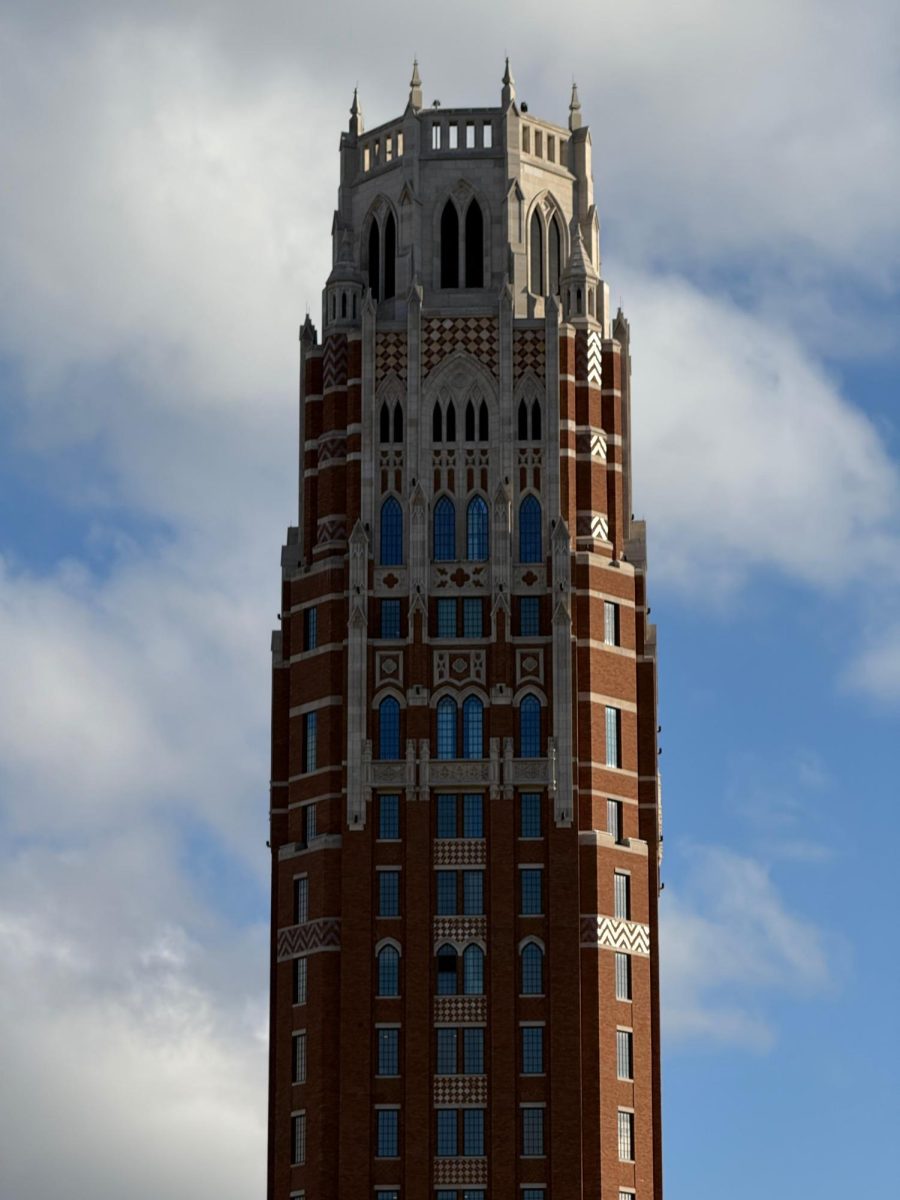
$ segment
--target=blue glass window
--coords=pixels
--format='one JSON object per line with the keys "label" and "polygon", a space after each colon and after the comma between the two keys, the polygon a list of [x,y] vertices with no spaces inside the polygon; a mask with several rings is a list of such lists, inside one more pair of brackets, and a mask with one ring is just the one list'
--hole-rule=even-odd
{"label": "blue glass window", "polygon": [[456,557],[455,509],[452,501],[446,496],[442,496],[436,503],[433,516],[434,538],[434,561],[453,561]]}
{"label": "blue glass window", "polygon": [[446,944],[440,947],[437,954],[437,994],[442,995],[455,995],[457,991],[457,954],[455,949],[452,945]]}
{"label": "blue glass window", "polygon": [[304,610],[304,649],[308,651],[317,648],[317,608],[313,606]]}
{"label": "blue glass window", "polygon": [[378,995],[384,997],[399,996],[399,954],[395,947],[389,945],[383,947],[378,953],[377,959],[378,971]]}
{"label": "blue glass window", "polygon": [[462,871],[463,893],[463,915],[483,915],[484,911],[483,894],[483,871],[478,870]]}
{"label": "blue glass window", "polygon": [[520,872],[521,888],[521,914],[526,915],[539,915],[543,913],[542,894],[542,868],[521,868]]}
{"label": "blue glass window", "polygon": [[453,870],[438,870],[436,874],[436,912],[438,916],[454,915],[458,913],[457,898],[457,872]]}
{"label": "blue glass window", "polygon": [[467,514],[467,559],[473,561],[485,561],[488,557],[489,538],[488,529],[488,507],[483,497],[477,495],[468,503]]}
{"label": "blue glass window", "polygon": [[441,638],[457,636],[457,607],[455,598],[439,598],[437,602],[437,615],[438,619],[437,636]]}
{"label": "blue glass window", "polygon": [[463,798],[463,824],[462,837],[467,838],[482,838],[484,834],[483,809],[483,795],[477,794],[465,794]]}
{"label": "blue glass window", "polygon": [[523,838],[541,838],[541,797],[539,793],[522,793],[520,797],[520,821],[519,836]]}
{"label": "blue glass window", "polygon": [[457,1074],[457,1030],[452,1028],[439,1028],[437,1032],[437,1048],[436,1065],[438,1074]]}
{"label": "blue glass window", "polygon": [[482,1156],[484,1152],[484,1109],[463,1109],[463,1153],[467,1156]]}
{"label": "blue glass window", "polygon": [[522,502],[519,509],[519,560],[523,563],[538,563],[542,561],[541,507],[535,496],[530,494]]}
{"label": "blue glass window", "polygon": [[450,794],[438,794],[437,799],[437,809],[436,838],[455,838],[457,834],[457,796]]}
{"label": "blue glass window", "polygon": [[451,697],[444,696],[437,705],[437,759],[452,759],[457,757],[457,704]]}
{"label": "blue glass window", "polygon": [[378,875],[379,885],[379,904],[378,915],[382,917],[399,917],[400,877],[399,871],[379,871]]}
{"label": "blue glass window", "polygon": [[539,598],[535,596],[520,597],[519,608],[520,626],[519,630],[520,636],[534,637],[540,634],[540,619]]}
{"label": "blue glass window", "polygon": [[619,709],[611,706],[605,706],[605,725],[606,743],[605,760],[607,766],[616,767],[621,767],[621,748],[620,744],[621,722],[621,714]]}
{"label": "blue glass window", "polygon": [[483,636],[483,605],[481,599],[476,597],[468,597],[463,599],[463,636],[467,638],[479,638]]}
{"label": "blue glass window", "polygon": [[401,637],[401,608],[399,599],[382,599],[380,603],[380,637],[386,639],[395,639]]}
{"label": "blue glass window", "polygon": [[377,1065],[377,1074],[392,1076],[399,1074],[399,1029],[378,1029],[377,1038],[377,1048],[378,1052]]}
{"label": "blue glass window", "polygon": [[437,1156],[442,1157],[457,1157],[457,1109],[438,1109],[436,1114],[437,1122]]}
{"label": "blue glass window", "polygon": [[311,772],[317,770],[317,713],[313,711],[306,714],[304,722],[304,772]]}
{"label": "blue glass window", "polygon": [[533,695],[526,695],[521,702],[519,713],[520,729],[520,745],[519,749],[520,757],[525,758],[541,757],[541,707],[539,699]]}
{"label": "blue glass window", "polygon": [[378,838],[385,840],[396,840],[400,838],[399,819],[399,794],[389,794],[379,796],[379,815]]}
{"label": "blue glass window", "polygon": [[463,708],[463,757],[467,759],[477,759],[483,757],[483,704],[477,697],[471,696],[464,701]]}
{"label": "blue glass window", "polygon": [[396,497],[390,497],[384,501],[381,509],[380,526],[380,549],[382,565],[401,565],[403,561],[403,520],[401,507]]}
{"label": "blue glass window", "polygon": [[544,1029],[540,1026],[526,1026],[521,1028],[522,1044],[522,1074],[540,1074],[544,1073],[543,1054],[543,1037]]}
{"label": "blue glass window", "polygon": [[376,1112],[377,1122],[377,1157],[399,1157],[399,1112],[395,1109],[381,1109]]}
{"label": "blue glass window", "polygon": [[524,946],[521,955],[522,977],[522,995],[538,995],[543,994],[543,953],[540,947],[531,941]]}
{"label": "blue glass window", "polygon": [[482,995],[484,991],[484,953],[478,945],[468,945],[463,954],[463,989],[465,995]]}
{"label": "blue glass window", "polygon": [[398,701],[392,697],[387,697],[379,704],[379,759],[384,760],[395,760],[400,758],[400,710]]}
{"label": "blue glass window", "polygon": [[465,1074],[484,1074],[484,1028],[466,1028],[463,1033],[463,1070]]}
{"label": "blue glass window", "polygon": [[535,1107],[526,1107],[521,1109],[523,1128],[523,1146],[522,1153],[527,1156],[544,1155],[543,1121],[544,1109]]}

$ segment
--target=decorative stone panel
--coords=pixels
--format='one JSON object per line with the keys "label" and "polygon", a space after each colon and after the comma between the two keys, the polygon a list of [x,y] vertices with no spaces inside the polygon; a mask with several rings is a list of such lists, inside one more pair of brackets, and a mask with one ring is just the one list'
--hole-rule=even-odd
{"label": "decorative stone panel", "polygon": [[372,777],[372,785],[378,787],[395,786],[399,787],[406,786],[408,782],[408,772],[406,760],[385,762],[374,762],[371,767]]}
{"label": "decorative stone panel", "polygon": [[463,318],[435,318],[422,321],[422,364],[423,376],[428,374],[455,350],[462,350],[472,355],[494,374],[499,372],[497,349],[499,342],[496,319],[492,317],[467,317]]}
{"label": "decorative stone panel", "polygon": [[317,525],[317,547],[329,544],[341,544],[346,542],[347,537],[346,521],[344,515],[330,515],[319,519]]}
{"label": "decorative stone panel", "polygon": [[530,369],[542,380],[545,375],[545,367],[546,363],[544,334],[542,330],[521,330],[514,332],[513,340],[513,361],[514,375],[517,380],[526,371]]}
{"label": "decorative stone panel", "polygon": [[608,948],[635,955],[648,956],[650,952],[650,931],[648,925],[602,915],[582,914],[580,920],[580,945],[585,948]]}
{"label": "decorative stone panel", "polygon": [[395,567],[374,568],[374,590],[377,595],[402,597],[407,593],[406,571],[405,567]]}
{"label": "decorative stone panel", "polygon": [[547,759],[513,759],[510,765],[511,779],[512,784],[518,786],[529,784],[548,786],[550,779],[549,763]]}
{"label": "decorative stone panel", "polygon": [[431,759],[429,767],[429,778],[431,786],[442,785],[463,787],[467,784],[482,784],[486,785],[490,783],[490,762],[486,760],[437,760]]}
{"label": "decorative stone panel", "polygon": [[433,1098],[435,1106],[482,1105],[487,1104],[487,1075],[438,1075],[434,1077]]}
{"label": "decorative stone panel", "polygon": [[489,590],[490,577],[488,564],[433,564],[431,570],[431,591],[449,593],[463,588],[469,593],[484,593]]}
{"label": "decorative stone panel", "polygon": [[542,649],[516,649],[516,680],[517,686],[527,681],[533,681],[543,684],[544,676],[544,657]]}
{"label": "decorative stone panel", "polygon": [[327,391],[330,387],[346,385],[347,377],[347,339],[345,335],[339,334],[331,334],[326,338],[324,351],[323,372],[323,390]]}
{"label": "decorative stone panel", "polygon": [[434,1182],[436,1186],[456,1187],[487,1186],[487,1158],[434,1158]]}
{"label": "decorative stone panel", "polygon": [[485,940],[487,933],[487,918],[483,916],[470,916],[456,915],[435,917],[433,923],[433,933],[436,946],[447,941],[459,944],[475,939]]}
{"label": "decorative stone panel", "polygon": [[376,336],[375,359],[376,381],[379,382],[392,371],[401,379],[405,380],[407,376],[407,343],[405,334],[398,332],[383,332]]}
{"label": "decorative stone panel", "polygon": [[546,586],[546,571],[543,564],[527,564],[514,567],[514,586],[517,591],[528,590],[544,590]]}
{"label": "decorative stone panel", "polygon": [[484,684],[486,676],[485,669],[485,650],[465,651],[440,650],[433,653],[433,687],[445,683],[454,684],[460,686],[471,683]]}
{"label": "decorative stone panel", "polygon": [[435,996],[433,1002],[434,1022],[438,1024],[469,1025],[480,1025],[486,1023],[487,1013],[486,997],[482,996]]}
{"label": "decorative stone panel", "polygon": [[461,838],[457,839],[435,839],[433,843],[433,861],[436,866],[457,866],[484,865],[486,861],[486,840],[479,838]]}
{"label": "decorative stone panel", "polygon": [[346,432],[333,430],[319,438],[317,464],[320,470],[334,463],[344,463],[346,456]]}
{"label": "decorative stone panel", "polygon": [[375,657],[375,684],[376,688],[388,683],[394,683],[402,686],[403,672],[403,654],[399,651],[377,651]]}
{"label": "decorative stone panel", "polygon": [[328,950],[340,950],[340,919],[335,917],[326,917],[278,930],[277,937],[277,958],[279,962],[301,957]]}

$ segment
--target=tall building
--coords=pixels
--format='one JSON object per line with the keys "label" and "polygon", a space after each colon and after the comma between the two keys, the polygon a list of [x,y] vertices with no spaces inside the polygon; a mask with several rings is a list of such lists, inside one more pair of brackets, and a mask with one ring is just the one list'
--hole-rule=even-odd
{"label": "tall building", "polygon": [[519,102],[507,63],[498,108],[426,108],[417,67],[403,114],[368,132],[356,96],[340,144],[340,183],[320,339],[308,316],[301,332],[299,521],[283,546],[281,630],[273,638],[271,1062],[269,1200],[659,1200],[662,1196],[657,931],[660,830],[654,630],[647,618],[644,526],[631,517],[629,326],[602,279],[589,137],[573,87],[567,128],[535,117]]}

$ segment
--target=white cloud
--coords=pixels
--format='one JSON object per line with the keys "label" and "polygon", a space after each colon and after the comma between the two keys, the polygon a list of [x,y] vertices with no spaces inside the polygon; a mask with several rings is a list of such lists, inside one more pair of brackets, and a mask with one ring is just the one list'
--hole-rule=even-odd
{"label": "white cloud", "polygon": [[852,690],[858,691],[884,702],[896,702],[900,697],[900,624],[887,621],[876,631],[870,631],[866,641],[846,670],[844,676],[844,684]]}
{"label": "white cloud", "polygon": [[667,886],[660,905],[661,988],[664,1036],[673,1042],[696,1038],[766,1050],[776,1037],[765,1003],[777,994],[817,992],[829,986],[829,967],[822,933],[813,925],[789,911],[765,867],[754,859],[717,846],[686,848],[689,869],[684,874],[683,891]]}

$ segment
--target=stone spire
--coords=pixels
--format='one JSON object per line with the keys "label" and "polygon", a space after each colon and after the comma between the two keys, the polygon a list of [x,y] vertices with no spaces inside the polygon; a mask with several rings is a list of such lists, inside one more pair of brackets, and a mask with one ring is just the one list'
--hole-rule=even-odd
{"label": "stone spire", "polygon": [[581,112],[581,105],[576,84],[573,79],[571,98],[569,108],[569,130],[573,131],[581,127],[582,123]]}
{"label": "stone spire", "polygon": [[410,82],[409,106],[415,111],[421,110],[423,103],[422,81],[419,72],[417,59],[414,59],[412,75]]}
{"label": "stone spire", "polygon": [[503,86],[501,98],[502,109],[506,109],[510,107],[516,98],[515,82],[510,69],[509,58],[506,56],[504,74],[502,80]]}
{"label": "stone spire", "polygon": [[362,134],[364,129],[363,115],[361,106],[358,97],[358,90],[355,86],[350,112],[350,120],[349,129],[350,133],[358,136]]}

